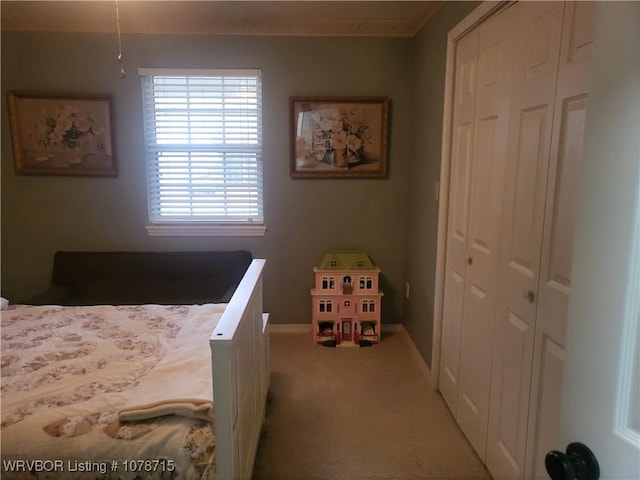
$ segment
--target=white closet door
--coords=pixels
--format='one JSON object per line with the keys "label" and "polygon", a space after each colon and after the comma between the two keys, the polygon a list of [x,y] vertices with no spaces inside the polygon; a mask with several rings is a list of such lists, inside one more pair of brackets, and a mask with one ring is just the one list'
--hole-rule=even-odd
{"label": "white closet door", "polygon": [[564,4],[560,2],[519,2],[517,13],[516,55],[514,65],[514,94],[512,98],[504,206],[503,248],[500,260],[500,275],[496,317],[496,331],[493,355],[493,369],[491,381],[491,409],[488,430],[486,464],[494,478],[522,478],[524,473],[530,386],[539,277],[548,170],[551,144],[558,63]]}
{"label": "white closet door", "polygon": [[535,332],[531,402],[529,409],[529,421],[526,472],[526,478],[547,478],[543,457],[551,450],[563,451],[566,446],[557,444],[566,328],[571,278],[575,223],[583,155],[584,130],[586,114],[588,72],[593,42],[594,2],[576,2],[567,4],[565,14],[556,99],[544,229],[538,307]]}
{"label": "white closet door", "polygon": [[466,269],[466,255],[468,239],[469,197],[470,188],[476,90],[478,43],[478,31],[473,31],[456,44],[455,72],[453,105],[449,212],[447,230],[447,244],[445,264],[445,285],[443,305],[443,322],[439,388],[449,407],[455,415],[458,395],[461,330]]}
{"label": "white closet door", "polygon": [[506,159],[509,110],[509,100],[511,93],[511,67],[513,44],[513,8],[508,8],[482,24],[479,29],[478,59],[472,164],[469,201],[468,239],[466,256],[467,264],[463,303],[462,327],[457,421],[480,456],[484,458],[488,416],[493,330],[498,272],[498,261],[503,202],[502,194]]}
{"label": "white closet door", "polygon": [[589,111],[586,124],[583,175],[577,218],[572,288],[569,313],[559,441],[562,446],[578,441],[588,446],[598,459],[602,479],[640,479],[640,54],[640,2],[597,2],[594,7],[594,43],[589,96]]}

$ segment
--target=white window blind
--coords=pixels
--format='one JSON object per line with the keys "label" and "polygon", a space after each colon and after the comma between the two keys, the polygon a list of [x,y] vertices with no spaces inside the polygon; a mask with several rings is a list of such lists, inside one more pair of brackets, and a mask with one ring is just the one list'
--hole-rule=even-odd
{"label": "white window blind", "polygon": [[161,227],[173,224],[183,225],[194,224],[200,227],[204,224],[223,225],[263,224],[261,77],[259,70],[165,70],[139,69],[142,80],[149,211],[150,222]]}

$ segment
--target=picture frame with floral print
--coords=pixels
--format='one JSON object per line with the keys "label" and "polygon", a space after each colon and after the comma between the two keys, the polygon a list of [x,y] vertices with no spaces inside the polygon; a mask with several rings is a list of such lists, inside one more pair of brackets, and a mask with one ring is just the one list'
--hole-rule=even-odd
{"label": "picture frame with floral print", "polygon": [[64,94],[17,92],[8,92],[8,106],[16,173],[21,174],[105,176],[117,176],[117,166],[114,153],[114,141],[112,127],[112,100],[110,95],[88,94]]}
{"label": "picture frame with floral print", "polygon": [[383,177],[387,176],[388,156],[387,158],[389,101],[388,97],[305,97],[295,96],[290,98],[290,126],[291,148],[290,173],[292,178],[332,178]]}

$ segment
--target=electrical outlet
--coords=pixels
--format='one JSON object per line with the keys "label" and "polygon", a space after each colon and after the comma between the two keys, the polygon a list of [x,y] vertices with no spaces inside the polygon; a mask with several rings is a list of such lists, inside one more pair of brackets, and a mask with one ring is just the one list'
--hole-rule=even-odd
{"label": "electrical outlet", "polygon": [[410,286],[408,282],[405,282],[405,295],[406,299],[409,299],[410,295]]}

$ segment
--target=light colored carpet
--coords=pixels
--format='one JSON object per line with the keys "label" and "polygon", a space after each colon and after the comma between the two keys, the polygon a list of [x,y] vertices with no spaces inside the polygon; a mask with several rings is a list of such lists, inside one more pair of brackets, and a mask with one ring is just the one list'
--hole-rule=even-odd
{"label": "light colored carpet", "polygon": [[419,369],[402,332],[387,333],[380,344],[364,348],[330,348],[314,345],[309,335],[283,333],[271,334],[271,394],[253,474],[254,480],[358,479],[379,480],[385,479],[463,480],[490,479],[489,474],[456,424],[441,396],[430,388]]}

